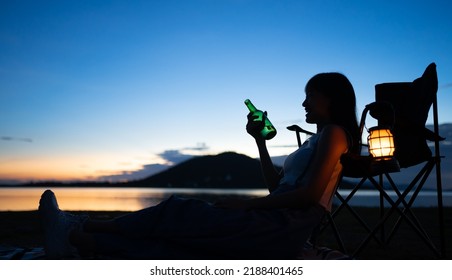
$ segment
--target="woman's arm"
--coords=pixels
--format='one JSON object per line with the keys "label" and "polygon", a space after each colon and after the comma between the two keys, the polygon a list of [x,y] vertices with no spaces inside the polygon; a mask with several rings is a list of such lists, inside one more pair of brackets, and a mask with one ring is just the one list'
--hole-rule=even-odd
{"label": "woman's arm", "polygon": [[348,149],[348,145],[346,133],[341,127],[334,125],[329,125],[322,130],[315,155],[305,175],[301,181],[299,187],[292,191],[270,196],[240,201],[230,201],[229,205],[224,203],[220,206],[235,208],[254,209],[258,208],[263,209],[286,208],[305,208],[318,203],[334,171],[335,166],[340,159],[341,155],[345,153]]}
{"label": "woman's arm", "polygon": [[281,175],[276,169],[272,161],[267,148],[265,140],[256,139],[256,143],[258,148],[260,159],[261,166],[262,170],[268,190],[271,192],[277,187],[282,176]]}
{"label": "woman's arm", "polygon": [[277,187],[282,176],[275,168],[270,156],[266,144],[266,140],[259,134],[264,125],[263,121],[261,122],[255,121],[251,112],[248,116],[248,122],[246,128],[248,133],[253,136],[256,142],[258,148],[260,159],[261,166],[263,175],[267,186],[270,192],[274,190]]}

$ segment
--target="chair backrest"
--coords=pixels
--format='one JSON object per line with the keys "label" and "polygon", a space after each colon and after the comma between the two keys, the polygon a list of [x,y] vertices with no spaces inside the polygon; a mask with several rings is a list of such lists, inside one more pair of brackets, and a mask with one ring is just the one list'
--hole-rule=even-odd
{"label": "chair backrest", "polygon": [[[430,108],[436,96],[438,85],[436,65],[432,62],[426,69],[422,76],[416,79],[412,82],[403,82],[376,84],[375,89],[377,102],[387,102],[393,105],[395,116],[395,120],[393,130],[395,145],[395,155],[401,167],[409,167],[424,162],[431,158],[432,154],[426,140],[438,140],[440,137],[425,127]],[[384,120],[379,120],[379,125],[386,125]]]}

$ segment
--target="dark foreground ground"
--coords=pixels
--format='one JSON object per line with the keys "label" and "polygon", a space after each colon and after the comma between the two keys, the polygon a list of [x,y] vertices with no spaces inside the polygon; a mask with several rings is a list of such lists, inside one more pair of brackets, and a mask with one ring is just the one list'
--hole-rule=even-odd
{"label": "dark foreground ground", "polygon": [[[420,260],[429,259],[438,259],[439,257],[427,246],[423,242],[420,236],[413,231],[412,227],[405,222],[402,222],[393,238],[385,245],[381,245],[372,239],[369,243],[360,253],[355,256],[356,259],[384,260],[401,259],[416,259]],[[43,246],[43,236],[40,229],[40,223],[37,211],[26,211],[24,212],[0,212],[0,245],[5,246],[13,246],[30,248]],[[348,211],[346,209],[335,219],[348,252],[352,253],[365,237],[366,232]],[[437,214],[437,209],[433,208],[418,208],[412,210],[418,219],[424,226],[426,231],[432,238],[437,247],[440,243],[440,239]],[[446,259],[452,259],[452,208],[446,208],[444,212],[445,231],[446,241]],[[317,243],[322,246],[326,246],[335,249],[339,248],[330,227],[327,227],[319,236]],[[355,208],[360,215],[365,218],[369,226],[373,226],[376,220],[379,216],[379,209],[375,208]],[[102,219],[106,219],[118,216],[124,214],[124,212],[87,212],[92,218]],[[389,225],[386,229],[386,235],[388,235],[389,229]],[[390,218],[393,223],[395,218]]]}

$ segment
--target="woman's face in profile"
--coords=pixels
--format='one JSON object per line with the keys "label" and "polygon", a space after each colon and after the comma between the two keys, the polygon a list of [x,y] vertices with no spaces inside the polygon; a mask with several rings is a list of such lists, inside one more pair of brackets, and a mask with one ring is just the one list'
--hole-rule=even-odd
{"label": "woman's face in profile", "polygon": [[329,121],[329,114],[330,100],[325,95],[320,92],[316,91],[310,91],[306,93],[306,97],[302,105],[305,109],[306,113],[306,122],[313,124],[325,123]]}

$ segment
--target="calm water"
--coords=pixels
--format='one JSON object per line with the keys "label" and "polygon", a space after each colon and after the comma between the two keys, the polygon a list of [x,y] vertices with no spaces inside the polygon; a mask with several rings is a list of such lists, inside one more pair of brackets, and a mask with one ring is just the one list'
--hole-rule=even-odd
{"label": "calm water", "polygon": [[[60,208],[64,210],[115,211],[115,210],[128,211],[133,211],[157,204],[164,199],[173,194],[184,196],[203,198],[210,200],[214,200],[223,196],[228,196],[235,195],[247,197],[263,196],[267,194],[267,190],[250,190],[236,189],[232,190],[212,189],[184,189],[144,188],[101,188],[97,187],[91,188],[80,188],[54,188],[53,190],[57,196]],[[0,211],[17,211],[36,210],[38,206],[40,196],[46,188],[14,187],[16,188],[0,188]],[[350,203],[353,206],[358,206],[373,207],[379,205],[378,191],[365,190],[357,193]],[[420,193],[419,197],[415,206],[422,207],[433,207],[437,205],[437,201],[436,192],[425,191]],[[452,192],[448,191],[443,194],[444,206],[452,207]],[[347,194],[347,191],[342,191],[343,196]]]}
{"label": "calm water", "polygon": [[[197,189],[180,189],[174,188],[170,189],[160,188],[117,188],[95,187],[89,188],[67,187],[60,187],[52,189],[57,197],[60,208],[64,210],[118,211],[133,211],[157,204],[174,193],[182,196],[193,197],[215,200],[216,197],[236,195],[248,197],[257,196],[262,196],[266,194],[266,190],[239,190],[205,189],[201,190]],[[15,188],[0,188],[0,211],[17,211],[36,210],[39,204],[40,195],[48,188],[13,187]]]}

